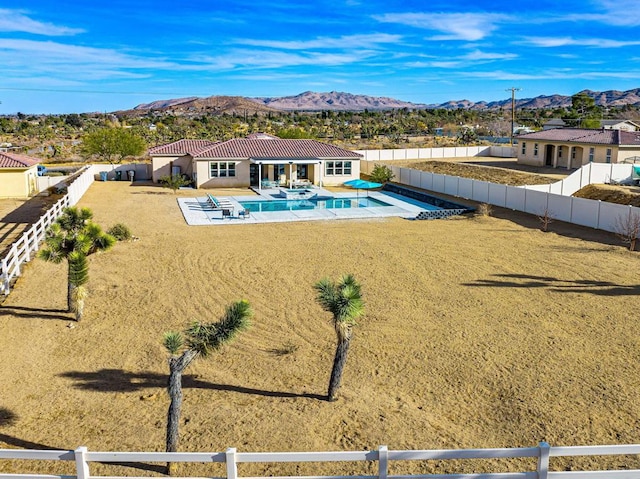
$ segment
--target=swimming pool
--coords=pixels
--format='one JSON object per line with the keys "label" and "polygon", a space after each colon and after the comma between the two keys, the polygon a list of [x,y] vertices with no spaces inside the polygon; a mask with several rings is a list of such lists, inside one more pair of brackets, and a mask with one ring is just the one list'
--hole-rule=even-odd
{"label": "swimming pool", "polygon": [[325,209],[365,208],[376,207],[386,207],[391,205],[378,199],[370,197],[359,197],[339,198],[322,197],[313,199],[297,200],[250,201],[241,201],[240,206],[253,212],[297,211],[302,210]]}

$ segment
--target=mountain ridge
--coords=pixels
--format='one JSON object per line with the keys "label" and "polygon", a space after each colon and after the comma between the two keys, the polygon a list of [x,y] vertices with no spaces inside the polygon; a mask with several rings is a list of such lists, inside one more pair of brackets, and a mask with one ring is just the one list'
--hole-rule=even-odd
{"label": "mountain ridge", "polygon": [[[438,104],[412,103],[388,97],[377,97],[333,91],[329,92],[317,92],[307,91],[297,95],[278,97],[254,97],[230,96],[188,97],[175,99],[159,100],[139,105],[125,112],[133,114],[143,114],[149,111],[168,111],[176,113],[250,114],[289,111],[346,111],[387,110],[404,108],[415,109],[456,109],[487,110],[511,107],[511,100],[488,101],[453,100]],[[613,90],[601,91],[583,90],[575,94],[586,94],[595,100],[596,104],[603,107],[616,107],[628,105],[640,106],[640,88],[625,91]],[[516,99],[516,107],[520,109],[525,108],[538,109],[571,107],[571,96],[555,94],[551,95],[541,95],[531,98]]]}

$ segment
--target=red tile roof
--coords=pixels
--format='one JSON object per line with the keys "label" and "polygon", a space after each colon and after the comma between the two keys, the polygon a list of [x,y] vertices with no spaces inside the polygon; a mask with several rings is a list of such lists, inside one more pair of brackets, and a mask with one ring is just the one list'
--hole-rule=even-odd
{"label": "red tile roof", "polygon": [[165,155],[184,155],[189,154],[194,156],[200,152],[220,143],[207,140],[182,139],[175,142],[150,148],[149,150],[149,154],[158,156]]}
{"label": "red tile roof", "polygon": [[202,159],[235,158],[267,159],[314,158],[361,158],[360,154],[331,145],[308,139],[294,139],[263,138],[259,139],[232,139],[218,144],[196,154],[193,158]]}
{"label": "red tile roof", "polygon": [[29,168],[41,162],[41,160],[23,155],[16,154],[14,153],[0,152],[0,168]]}
{"label": "red tile roof", "polygon": [[640,132],[630,132],[618,130],[575,129],[559,128],[518,135],[516,139],[523,140],[543,140],[558,142],[595,144],[603,144],[625,146],[631,146],[640,145]]}

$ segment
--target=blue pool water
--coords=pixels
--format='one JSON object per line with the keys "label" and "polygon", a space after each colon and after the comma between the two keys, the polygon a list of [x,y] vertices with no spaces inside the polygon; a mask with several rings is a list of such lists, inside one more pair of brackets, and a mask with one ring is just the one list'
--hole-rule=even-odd
{"label": "blue pool water", "polygon": [[390,206],[389,204],[375,198],[367,197],[360,198],[352,197],[348,198],[315,198],[303,200],[284,200],[262,201],[243,201],[239,204],[244,208],[254,212],[293,211],[303,210],[322,209],[364,208],[373,207],[381,207]]}

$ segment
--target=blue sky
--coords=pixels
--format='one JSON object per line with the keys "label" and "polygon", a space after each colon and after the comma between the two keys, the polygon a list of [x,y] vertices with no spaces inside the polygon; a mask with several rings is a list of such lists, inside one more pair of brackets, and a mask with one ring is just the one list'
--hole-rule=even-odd
{"label": "blue sky", "polygon": [[288,96],[309,90],[319,92],[336,91],[388,97],[419,103],[438,103],[450,100],[497,100],[511,98],[507,88],[518,87],[517,98],[557,94],[570,95],[582,90],[626,90],[640,87],[640,0],[491,1],[335,0],[296,2],[277,0],[152,0],[111,0],[107,2],[84,0],[28,0],[26,8],[0,4],[0,63],[3,67],[0,82],[0,113],[69,113],[113,111],[160,99],[213,95]]}

